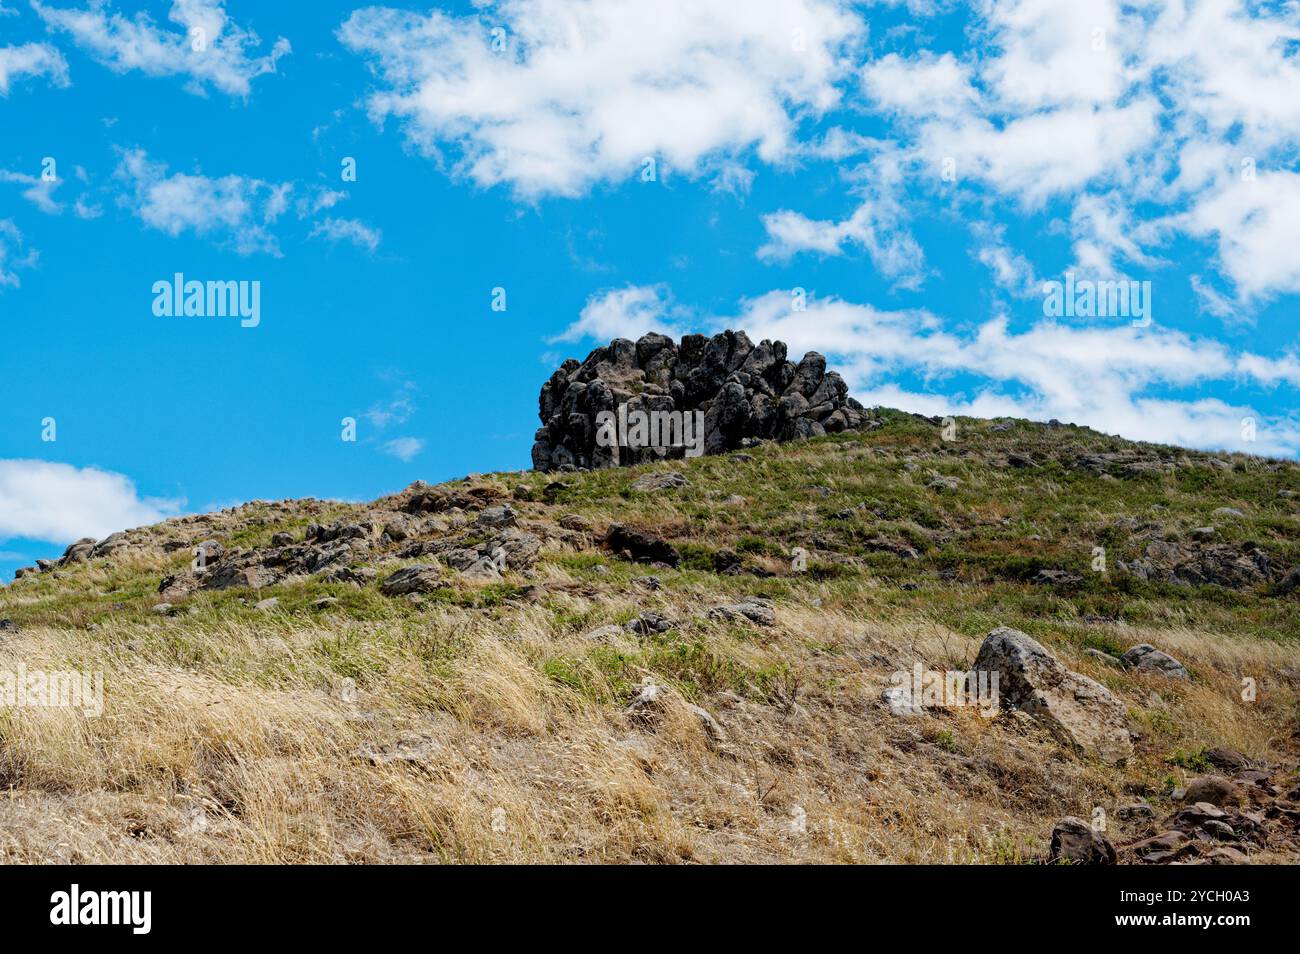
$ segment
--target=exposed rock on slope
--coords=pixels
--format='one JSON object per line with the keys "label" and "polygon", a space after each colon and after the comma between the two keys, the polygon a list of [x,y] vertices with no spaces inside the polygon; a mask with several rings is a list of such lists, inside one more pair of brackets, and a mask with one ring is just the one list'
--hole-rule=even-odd
{"label": "exposed rock on slope", "polygon": [[1063,743],[1087,752],[1109,763],[1120,763],[1133,755],[1125,705],[1098,682],[1068,669],[1037,642],[1022,632],[1006,627],[999,627],[988,634],[974,663],[973,670],[999,673],[1001,699],[1008,705],[1026,712],[1043,723]]}
{"label": "exposed rock on slope", "polygon": [[863,406],[848,396],[847,386],[836,372],[827,372],[824,356],[809,351],[797,365],[787,360],[787,344],[765,340],[755,346],[744,332],[727,331],[711,337],[687,334],[678,345],[668,336],[651,333],[634,342],[621,338],[592,351],[583,362],[568,358],[542,388],[538,408],[543,425],[537,432],[532,454],[534,468],[542,471],[623,466],[685,454],[685,447],[666,448],[663,453],[652,447],[598,446],[596,416],[603,411],[617,413],[621,404],[630,412],[704,412],[703,453],[717,453],[740,446],[746,438],[793,440],[858,428],[868,421]]}

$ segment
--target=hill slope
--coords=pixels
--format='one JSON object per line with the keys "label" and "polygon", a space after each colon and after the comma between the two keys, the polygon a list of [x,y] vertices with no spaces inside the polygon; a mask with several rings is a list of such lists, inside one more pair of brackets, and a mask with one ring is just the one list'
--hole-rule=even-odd
{"label": "hill slope", "polygon": [[[436,487],[418,485],[369,505],[287,500],[176,520],[72,548],[63,562],[0,591],[0,670],[103,672],[103,715],[62,708],[0,708],[0,859],[15,861],[643,861],[1018,862],[1042,859],[1061,816],[1101,819],[1124,861],[1162,857],[1141,839],[1165,830],[1189,780],[1208,771],[1231,776],[1242,804],[1223,839],[1257,862],[1295,859],[1298,809],[1284,797],[1295,785],[1300,679],[1300,469],[1293,463],[1138,445],[1076,427],[958,419],[955,434],[911,415],[876,410],[876,428],[722,456],[584,473],[479,475]],[[1103,684],[1126,708],[1134,754],[1113,765],[1066,744],[1043,719],[1008,707],[991,719],[972,706],[933,707],[909,716],[881,696],[899,672],[969,670],[988,631],[1003,624],[1028,633],[1071,670]],[[1146,642],[1178,659],[1191,678],[1121,668],[1110,658]],[[1191,844],[1182,858],[1209,857],[1215,846]]]}

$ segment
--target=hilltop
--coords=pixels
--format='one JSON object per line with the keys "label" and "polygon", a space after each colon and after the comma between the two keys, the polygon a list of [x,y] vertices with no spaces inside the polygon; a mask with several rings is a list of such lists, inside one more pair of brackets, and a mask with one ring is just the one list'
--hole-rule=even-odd
{"label": "hilltop", "polygon": [[[488,474],[408,489],[365,505],[309,500],[252,503],[75,544],[62,559],[0,591],[0,667],[104,672],[104,715],[62,709],[0,709],[0,858],[11,861],[317,862],[346,861],[1038,862],[1056,852],[1081,861],[1097,844],[1065,816],[1101,823],[1120,860],[1295,861],[1297,716],[1300,699],[1300,467],[1291,462],[1135,443],[1074,426],[957,418],[953,425],[884,409],[864,409],[862,427],[786,444],[768,441],[712,456],[582,472]],[[898,672],[963,670],[1031,648],[1019,635],[988,637],[1007,626],[1042,646],[1050,678],[1087,688],[1075,714],[1019,696],[990,718],[971,706],[914,708],[890,692]],[[1098,718],[1107,745],[1090,742],[1093,684],[1113,702]]]}

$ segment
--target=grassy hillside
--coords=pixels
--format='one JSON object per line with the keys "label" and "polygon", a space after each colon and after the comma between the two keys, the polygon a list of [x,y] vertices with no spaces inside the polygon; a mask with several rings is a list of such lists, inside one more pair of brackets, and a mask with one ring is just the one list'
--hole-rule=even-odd
{"label": "grassy hillside", "polygon": [[[1075,427],[959,419],[953,441],[932,421],[881,411],[877,429],[714,457],[595,473],[482,475],[357,506],[310,500],[255,504],[133,531],[114,553],[27,575],[0,592],[0,669],[103,671],[106,706],[98,719],[67,709],[0,709],[0,859],[14,861],[320,862],[325,861],[634,861],[1021,862],[1042,859],[1055,820],[1146,800],[1162,816],[1214,746],[1294,769],[1300,694],[1300,593],[1287,573],[1300,565],[1300,469],[1294,463],[1136,444]],[[1009,712],[988,720],[969,707],[894,716],[880,698],[895,670],[969,668],[984,634],[999,624],[1024,630],[1072,669],[1098,680],[1127,704],[1137,755],[1124,766],[1108,767],[1060,745],[1036,723]],[[205,540],[260,554],[333,522],[362,528],[363,544],[329,572],[289,575],[268,586],[184,589],[193,547]],[[541,551],[501,574],[460,572],[418,547],[454,539],[460,552],[493,545],[481,512],[508,503]],[[671,543],[681,558],[672,569],[627,561],[600,544],[615,521]],[[1193,675],[1185,682],[1123,670],[1104,659],[1145,641],[1178,658]],[[387,595],[380,585],[398,568],[436,565],[439,584],[414,595]],[[752,596],[772,601],[771,626],[707,611]],[[673,471],[689,485],[641,492],[634,480]],[[655,707],[627,707],[648,681],[664,688]],[[1255,699],[1242,699],[1243,678],[1256,683]]]}

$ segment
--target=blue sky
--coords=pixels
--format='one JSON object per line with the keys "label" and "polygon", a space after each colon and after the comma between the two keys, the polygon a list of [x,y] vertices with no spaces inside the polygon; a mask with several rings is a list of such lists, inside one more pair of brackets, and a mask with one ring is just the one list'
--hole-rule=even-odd
{"label": "blue sky", "polygon": [[[861,400],[927,412],[1056,417],[1143,439],[1295,457],[1300,444],[1296,307],[1300,290],[1300,10],[1295,3],[1033,0],[965,3],[756,0],[743,4],[538,0],[432,5],[189,1],[149,3],[0,0],[0,557],[0,578],[78,537],[258,498],[305,496],[369,499],[416,480],[528,467],[538,388],[557,362],[617,335],[738,328],[827,353]],[[155,316],[153,285],[180,272],[189,279],[260,282],[260,319]],[[1078,280],[1149,283],[1150,323],[1136,328],[1129,316],[1046,316],[1043,284]],[[343,418],[356,419],[356,441],[341,440]]]}

